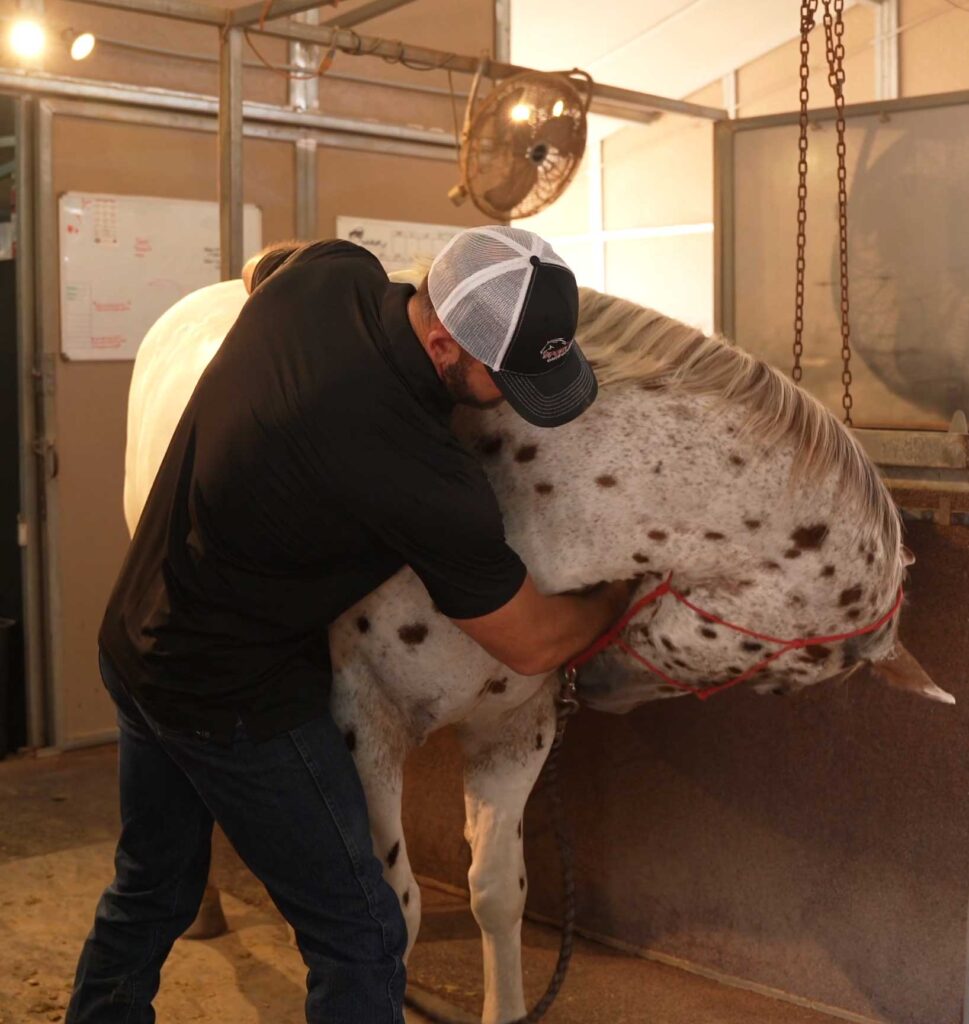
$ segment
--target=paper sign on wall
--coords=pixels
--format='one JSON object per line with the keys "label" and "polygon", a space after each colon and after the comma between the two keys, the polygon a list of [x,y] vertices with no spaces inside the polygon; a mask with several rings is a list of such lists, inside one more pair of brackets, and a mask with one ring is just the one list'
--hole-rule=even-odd
{"label": "paper sign on wall", "polygon": [[337,237],[354,242],[376,255],[387,272],[411,268],[419,259],[432,260],[449,240],[463,228],[454,226],[342,216],[336,218]]}
{"label": "paper sign on wall", "polygon": [[[158,317],[184,295],[220,280],[219,209],[216,202],[68,192],[59,198],[59,222],[61,281],[61,351],[72,360],[133,360],[143,337]],[[243,214],[244,259],[261,249],[261,210],[247,203]]]}

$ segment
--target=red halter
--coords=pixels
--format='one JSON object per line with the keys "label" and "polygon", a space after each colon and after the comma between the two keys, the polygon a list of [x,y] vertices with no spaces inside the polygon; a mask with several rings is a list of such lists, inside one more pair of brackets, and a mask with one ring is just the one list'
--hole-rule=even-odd
{"label": "red halter", "polygon": [[[669,685],[693,694],[702,701],[716,693],[747,681],[768,665],[790,651],[816,645],[836,643],[874,632],[893,618],[900,608],[903,598],[901,586],[890,610],[873,623],[849,632],[834,635],[787,639],[759,633],[720,618],[694,605],[684,595],[672,587],[672,571],[663,582],[652,591],[634,603],[612,627],[589,647],[569,661],[565,667],[566,678],[574,677],[578,669],[612,645],[617,646]],[[741,674],[718,685],[702,687],[673,679],[627,644],[620,634],[640,610],[666,595],[670,595],[704,619],[760,641],[782,645],[778,649]]]}

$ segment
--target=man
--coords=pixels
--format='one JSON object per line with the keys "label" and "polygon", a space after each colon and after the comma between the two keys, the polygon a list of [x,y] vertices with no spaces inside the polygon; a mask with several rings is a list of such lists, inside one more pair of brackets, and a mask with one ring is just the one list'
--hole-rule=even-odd
{"label": "man", "polygon": [[505,540],[499,509],[481,468],[448,431],[453,403],[487,406],[506,398],[526,420],[551,427],[572,420],[595,399],[596,379],[573,340],[579,299],[573,275],[542,238],[516,228],[488,227],[461,232],[436,259],[421,290],[390,283],[376,258],[360,247],[340,241],[276,247],[246,267],[250,297],[185,409],[152,489],[107,609],[100,634],[102,675],[119,713],[122,828],[114,881],[104,893],[79,963],[68,1024],[148,1024],[164,958],[198,909],[208,872],[213,819],[266,888],[295,933],[307,970],[306,1020],[361,1024],[394,1024],[403,1018],[405,923],[371,846],[364,795],[345,743],[328,715],[326,625],[406,564],[418,574],[439,609],[491,654],[520,674],[548,673],[591,642],[618,618],[629,597],[626,583],[578,596],[542,596]]}

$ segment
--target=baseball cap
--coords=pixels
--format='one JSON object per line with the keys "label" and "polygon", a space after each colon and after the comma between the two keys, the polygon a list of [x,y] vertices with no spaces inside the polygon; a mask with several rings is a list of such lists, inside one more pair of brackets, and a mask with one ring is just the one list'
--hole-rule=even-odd
{"label": "baseball cap", "polygon": [[483,363],[509,404],[528,422],[547,428],[562,425],[577,417],[594,401],[597,391],[596,377],[574,339],[578,316],[578,289],[572,271],[543,238],[527,230],[500,225],[471,228],[455,235],[433,261],[428,276],[428,295],[441,323],[464,350]]}

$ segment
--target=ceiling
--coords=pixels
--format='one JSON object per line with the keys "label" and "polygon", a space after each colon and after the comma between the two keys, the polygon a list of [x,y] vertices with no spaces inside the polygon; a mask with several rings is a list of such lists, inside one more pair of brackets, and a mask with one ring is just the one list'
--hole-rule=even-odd
{"label": "ceiling", "polygon": [[[512,61],[548,71],[579,66],[604,83],[680,99],[798,35],[800,0],[613,0],[598,4],[583,0],[512,0]],[[846,0],[846,9],[859,0]]]}

